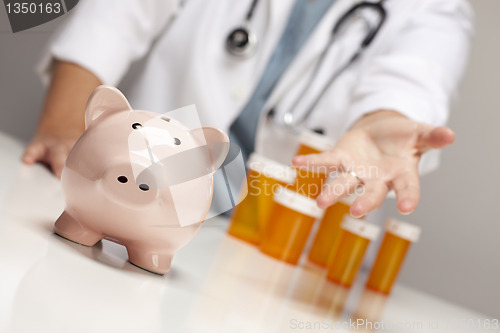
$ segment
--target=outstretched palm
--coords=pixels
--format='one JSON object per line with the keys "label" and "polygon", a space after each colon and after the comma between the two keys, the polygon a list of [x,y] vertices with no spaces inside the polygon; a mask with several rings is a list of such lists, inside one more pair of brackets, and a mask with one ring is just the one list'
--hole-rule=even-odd
{"label": "outstretched palm", "polygon": [[437,127],[412,121],[394,111],[380,111],[362,118],[356,125],[341,138],[333,150],[319,154],[298,156],[292,162],[296,165],[311,169],[326,168],[330,171],[340,171],[332,182],[327,185],[317,200],[319,207],[326,207],[334,203],[342,197],[351,194],[361,183],[363,187],[362,195],[358,197],[351,207],[351,215],[356,216],[362,216],[376,209],[381,205],[390,189],[396,191],[398,210],[404,214],[411,213],[417,206],[420,196],[418,165],[421,155],[428,150],[443,148],[453,142],[455,136],[452,130],[446,127]]}

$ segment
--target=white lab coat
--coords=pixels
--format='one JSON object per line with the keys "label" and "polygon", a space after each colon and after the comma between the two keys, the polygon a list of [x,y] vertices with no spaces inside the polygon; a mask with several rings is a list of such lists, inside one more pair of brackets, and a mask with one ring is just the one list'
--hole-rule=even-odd
{"label": "white lab coat", "polygon": [[[106,84],[117,85],[132,63],[147,54],[148,59],[146,65],[127,94],[134,108],[163,112],[189,104],[196,104],[204,125],[212,125],[227,130],[252,93],[283,31],[294,0],[259,0],[250,28],[259,36],[258,50],[252,58],[242,60],[228,54],[223,45],[230,31],[241,24],[252,0],[187,0],[182,5],[176,0],[86,0],[80,2],[61,29],[55,34],[38,69],[46,79],[50,73],[50,62],[54,57],[76,63],[90,70]],[[338,139],[355,121],[368,112],[380,109],[396,110],[417,121],[438,125],[444,124],[448,117],[451,98],[464,71],[472,28],[472,12],[466,0],[388,0],[384,4],[388,12],[387,21],[373,43],[358,62],[347,70],[330,87],[307,122],[309,129],[322,128],[332,139]],[[294,101],[297,94],[305,84],[321,52],[325,47],[334,24],[358,0],[338,0],[326,14],[278,84],[269,101],[268,105],[277,105],[277,119]],[[303,112],[336,68],[342,65],[356,50],[366,31],[360,19],[349,26],[331,48],[322,69],[305,97],[296,107],[296,113]],[[296,146],[289,136],[278,130],[262,116],[256,141],[256,151],[288,164]],[[427,154],[420,170],[427,171],[437,167],[438,155]],[[366,13],[366,19],[373,19]]]}

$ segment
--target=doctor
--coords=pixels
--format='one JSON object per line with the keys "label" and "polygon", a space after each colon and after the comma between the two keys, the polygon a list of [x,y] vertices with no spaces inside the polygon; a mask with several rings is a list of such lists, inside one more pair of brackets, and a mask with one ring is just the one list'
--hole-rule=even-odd
{"label": "doctor", "polygon": [[[288,164],[295,148],[294,140],[300,127],[320,131],[338,142],[333,150],[322,154],[296,157],[293,163],[311,168],[324,166],[343,171],[317,199],[319,206],[327,207],[362,183],[366,191],[351,207],[351,215],[360,216],[379,208],[390,189],[396,192],[398,210],[404,214],[412,212],[420,199],[419,174],[438,167],[438,150],[454,142],[454,133],[444,125],[448,117],[451,98],[464,71],[472,28],[471,10],[466,0],[391,0],[363,3],[359,0],[185,0],[87,0],[81,2],[53,38],[39,66],[41,77],[50,84],[38,129],[23,158],[25,163],[45,162],[59,178],[68,152],[84,129],[83,114],[86,101],[92,90],[100,84],[118,85],[134,61],[147,56],[146,64],[126,93],[134,107],[164,112],[189,104],[196,104],[203,123],[225,129],[248,152],[255,151]],[[376,166],[375,174],[362,174],[360,170]]]}

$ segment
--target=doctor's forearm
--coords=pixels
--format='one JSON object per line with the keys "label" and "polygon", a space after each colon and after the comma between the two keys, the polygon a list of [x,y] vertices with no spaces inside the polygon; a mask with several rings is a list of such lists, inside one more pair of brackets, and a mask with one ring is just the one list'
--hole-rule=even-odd
{"label": "doctor's forearm", "polygon": [[32,141],[28,145],[22,158],[24,163],[29,164],[41,162],[49,166],[56,177],[60,178],[67,157],[75,142],[84,130],[84,116],[86,103],[93,89],[100,84],[100,80],[93,74],[80,66],[66,62],[55,61],[53,65],[53,73],[36,133]]}
{"label": "doctor's forearm", "polygon": [[87,100],[94,88],[101,84],[100,80],[91,72],[73,63],[58,61],[54,61],[53,73],[51,83],[47,93],[42,113],[37,130],[37,134],[62,134],[75,135],[79,136],[84,131],[84,113]]}

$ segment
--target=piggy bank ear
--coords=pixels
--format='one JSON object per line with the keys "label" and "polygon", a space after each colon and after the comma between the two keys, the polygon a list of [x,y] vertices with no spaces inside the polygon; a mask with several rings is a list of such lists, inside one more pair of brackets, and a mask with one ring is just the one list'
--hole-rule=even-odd
{"label": "piggy bank ear", "polygon": [[89,98],[85,113],[85,127],[88,128],[92,122],[94,120],[106,112],[121,111],[128,111],[133,110],[124,95],[115,87],[105,85],[101,85],[95,89]]}
{"label": "piggy bank ear", "polygon": [[229,151],[229,139],[226,133],[219,129],[214,127],[202,127],[191,130],[191,134],[196,138],[203,142],[204,141],[207,145],[209,149],[212,165],[214,171],[220,167],[224,161]]}

